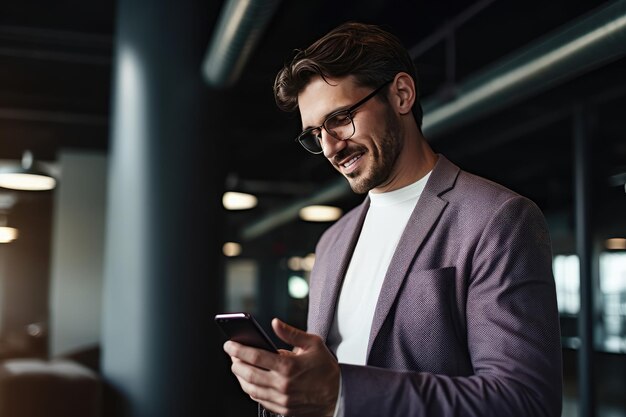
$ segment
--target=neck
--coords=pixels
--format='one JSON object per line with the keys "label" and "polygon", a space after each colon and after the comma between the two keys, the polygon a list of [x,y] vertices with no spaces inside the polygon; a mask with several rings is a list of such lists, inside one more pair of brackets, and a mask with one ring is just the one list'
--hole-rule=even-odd
{"label": "neck", "polygon": [[406,136],[403,147],[399,155],[389,179],[379,186],[371,191],[375,193],[389,192],[404,187],[417,181],[423,177],[432,170],[438,158],[424,137],[419,129],[415,125],[415,129],[411,129],[411,134]]}

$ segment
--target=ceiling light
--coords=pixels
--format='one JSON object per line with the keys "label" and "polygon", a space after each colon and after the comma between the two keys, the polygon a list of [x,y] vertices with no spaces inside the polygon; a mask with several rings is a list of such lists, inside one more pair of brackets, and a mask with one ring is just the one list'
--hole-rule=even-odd
{"label": "ceiling light", "polygon": [[614,250],[626,250],[626,238],[611,238],[606,240],[605,244],[607,249]]}
{"label": "ceiling light", "polygon": [[37,191],[50,190],[56,187],[56,180],[43,165],[34,161],[31,151],[25,151],[22,158],[21,165],[17,165],[0,167],[0,187],[18,190]]}
{"label": "ceiling light", "polygon": [[253,208],[257,205],[257,199],[254,195],[245,193],[237,192],[227,192],[223,194],[222,202],[224,207],[228,210],[241,210]]}
{"label": "ceiling light", "polygon": [[341,216],[342,212],[340,208],[332,206],[320,205],[313,205],[302,208],[299,212],[299,215],[302,220],[314,222],[325,222],[337,220]]}
{"label": "ceiling light", "polygon": [[226,242],[223,246],[223,251],[224,255],[229,257],[233,257],[237,256],[241,254],[242,249],[240,244],[235,242]]}

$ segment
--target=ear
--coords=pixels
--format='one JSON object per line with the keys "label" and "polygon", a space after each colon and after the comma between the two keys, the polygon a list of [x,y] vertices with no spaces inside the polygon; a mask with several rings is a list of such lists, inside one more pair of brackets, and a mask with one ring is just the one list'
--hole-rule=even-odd
{"label": "ear", "polygon": [[411,76],[404,72],[399,72],[395,77],[390,87],[389,94],[389,100],[398,113],[404,115],[410,113],[416,97],[415,83]]}

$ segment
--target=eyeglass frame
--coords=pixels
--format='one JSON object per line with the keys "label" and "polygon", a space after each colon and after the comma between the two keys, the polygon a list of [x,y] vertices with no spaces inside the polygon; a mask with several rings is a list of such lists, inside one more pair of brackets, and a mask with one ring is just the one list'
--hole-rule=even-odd
{"label": "eyeglass frame", "polygon": [[[363,105],[378,94],[382,89],[393,81],[392,79],[385,82],[355,104],[346,109],[338,110],[331,113],[325,118],[322,124],[316,127],[311,127],[304,130],[295,138],[295,141],[299,142],[304,149],[313,154],[320,154],[324,152],[321,144],[321,133],[323,128],[327,133],[334,138],[341,141],[350,139],[356,132],[356,128],[354,124],[353,113],[357,108]],[[342,113],[345,113],[353,127],[353,131],[351,135],[343,139],[340,139],[334,136],[325,126],[328,121]],[[316,152],[306,147],[302,142],[301,138],[316,130],[316,129],[320,131],[319,135],[316,135],[320,143],[320,150]]]}

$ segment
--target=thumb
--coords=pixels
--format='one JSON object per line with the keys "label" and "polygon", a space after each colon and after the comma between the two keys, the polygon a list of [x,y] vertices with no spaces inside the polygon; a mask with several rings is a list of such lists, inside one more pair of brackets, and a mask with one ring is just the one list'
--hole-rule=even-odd
{"label": "thumb", "polygon": [[294,347],[299,347],[305,349],[313,343],[314,336],[284,322],[277,318],[274,318],[271,323],[273,329],[275,333],[281,340]]}

